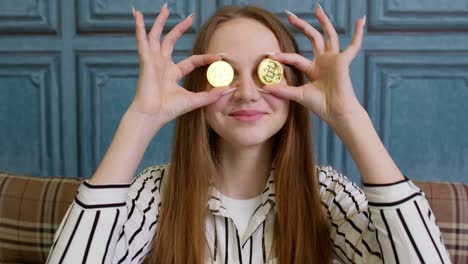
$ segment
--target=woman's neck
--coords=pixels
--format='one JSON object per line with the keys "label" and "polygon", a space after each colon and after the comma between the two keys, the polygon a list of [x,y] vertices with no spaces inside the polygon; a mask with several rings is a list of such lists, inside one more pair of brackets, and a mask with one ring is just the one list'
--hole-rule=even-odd
{"label": "woman's neck", "polygon": [[271,140],[262,144],[253,146],[235,146],[229,145],[224,141],[219,143],[219,150],[221,161],[221,170],[215,182],[216,187],[225,195],[237,199],[249,199],[257,196],[262,193],[271,170],[272,147]]}

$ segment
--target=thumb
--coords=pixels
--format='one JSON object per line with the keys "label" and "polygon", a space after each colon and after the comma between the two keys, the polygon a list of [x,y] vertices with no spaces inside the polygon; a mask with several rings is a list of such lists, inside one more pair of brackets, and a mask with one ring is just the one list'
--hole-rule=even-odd
{"label": "thumb", "polygon": [[206,91],[194,93],[192,97],[194,106],[196,108],[202,107],[209,104],[213,103],[225,95],[227,95],[235,91],[238,88],[232,88],[228,86],[224,86],[220,87],[215,87],[210,90],[211,91]]}

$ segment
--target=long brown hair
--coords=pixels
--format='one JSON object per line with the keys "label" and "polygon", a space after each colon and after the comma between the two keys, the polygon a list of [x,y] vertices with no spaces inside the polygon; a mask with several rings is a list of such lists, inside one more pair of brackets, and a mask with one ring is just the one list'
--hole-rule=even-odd
{"label": "long brown hair", "polygon": [[[147,259],[150,263],[173,263],[177,264],[194,263],[204,263],[206,246],[205,221],[209,192],[209,185],[219,169],[218,159],[216,153],[216,135],[206,121],[204,108],[199,108],[177,118],[171,161],[165,176],[165,188],[162,193],[161,211],[151,254]],[[276,207],[273,242],[273,246],[279,263],[331,263],[331,249],[327,222],[320,202],[318,178],[316,174],[310,115],[308,109],[291,100],[287,121],[274,137],[274,154]],[[282,52],[299,52],[298,46],[292,34],[271,12],[255,6],[237,7],[230,6],[218,10],[197,34],[192,54],[206,54],[210,39],[216,29],[223,23],[235,18],[250,18],[260,22],[272,31],[278,40]],[[205,73],[207,67],[200,67],[186,77],[185,82],[186,89],[198,92],[207,88]],[[303,74],[292,67],[286,67],[285,77],[289,84],[300,85],[304,80]]]}

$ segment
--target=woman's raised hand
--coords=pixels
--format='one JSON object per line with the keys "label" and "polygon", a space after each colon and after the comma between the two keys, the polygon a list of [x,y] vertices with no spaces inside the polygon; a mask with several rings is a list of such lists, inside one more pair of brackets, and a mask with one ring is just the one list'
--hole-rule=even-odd
{"label": "woman's raised hand", "polygon": [[362,108],[357,98],[356,98],[349,73],[349,67],[352,61],[360,50],[363,39],[365,19],[361,18],[356,21],[355,28],[355,32],[351,44],[341,53],[338,35],[323,9],[318,4],[315,13],[318,20],[327,37],[327,41],[325,42],[320,32],[307,22],[288,11],[288,18],[290,23],[305,34],[310,41],[313,48],[314,58],[312,61],[296,53],[281,53],[268,56],[283,63],[294,66],[305,74],[310,81],[299,87],[286,86],[281,84],[263,88],[276,95],[299,102],[319,117],[330,125],[350,116],[354,113]]}
{"label": "woman's raised hand", "polygon": [[166,3],[162,8],[148,35],[145,29],[143,15],[140,11],[134,11],[137,45],[140,65],[138,82],[135,96],[129,108],[129,111],[140,113],[152,119],[156,119],[162,125],[179,116],[195,109],[212,103],[219,99],[228,87],[219,87],[211,89],[207,91],[195,93],[187,90],[177,83],[186,75],[198,67],[206,65],[218,60],[222,59],[221,56],[212,54],[193,55],[176,64],[173,62],[171,57],[175,43],[191,25],[193,21],[193,14],[186,18],[172,29],[164,38],[162,42],[160,40],[164,25],[169,15],[169,11]]}

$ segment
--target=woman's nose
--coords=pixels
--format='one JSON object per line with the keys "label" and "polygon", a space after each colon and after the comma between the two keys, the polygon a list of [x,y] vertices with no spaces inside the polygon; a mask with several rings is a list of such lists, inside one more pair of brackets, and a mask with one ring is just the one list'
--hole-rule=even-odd
{"label": "woman's nose", "polygon": [[248,77],[243,77],[239,78],[235,84],[230,86],[236,87],[238,89],[233,93],[233,97],[235,100],[248,101],[255,101],[259,99],[261,95],[259,89],[260,87],[256,80],[252,77],[250,76],[246,76]]}

